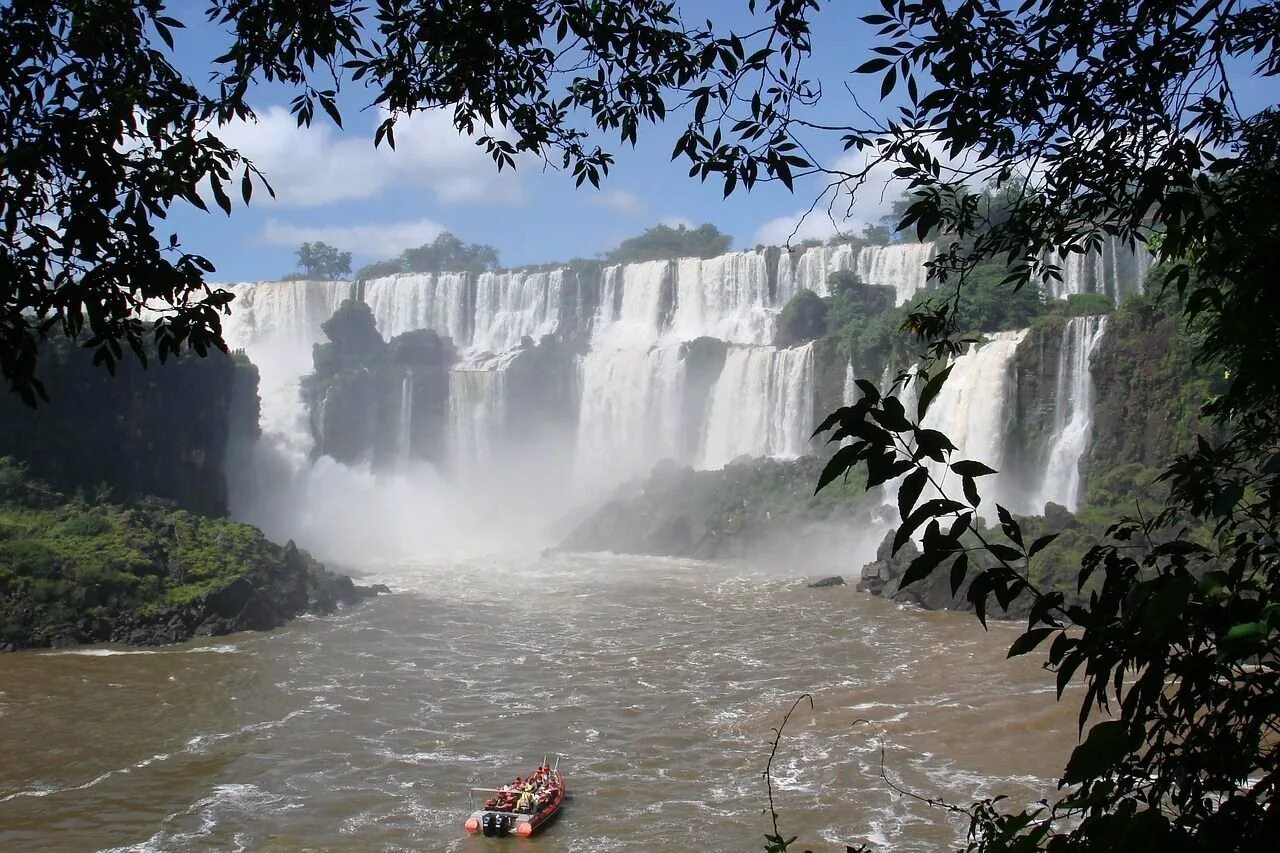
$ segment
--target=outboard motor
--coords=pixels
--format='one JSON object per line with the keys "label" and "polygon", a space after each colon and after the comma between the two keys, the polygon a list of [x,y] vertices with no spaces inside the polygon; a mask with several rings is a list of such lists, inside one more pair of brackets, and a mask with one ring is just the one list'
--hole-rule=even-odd
{"label": "outboard motor", "polygon": [[497,818],[497,829],[496,831],[497,837],[506,837],[509,835],[511,828],[511,822],[513,818],[504,817]]}
{"label": "outboard motor", "polygon": [[495,835],[497,830],[497,817],[491,813],[487,813],[482,816],[481,824],[483,835],[487,837],[491,837]]}

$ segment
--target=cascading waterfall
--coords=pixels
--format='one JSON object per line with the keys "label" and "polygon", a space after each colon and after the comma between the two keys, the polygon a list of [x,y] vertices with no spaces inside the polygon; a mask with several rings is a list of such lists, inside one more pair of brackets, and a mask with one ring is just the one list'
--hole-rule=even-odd
{"label": "cascading waterfall", "polygon": [[[1008,404],[1013,381],[1011,365],[1015,351],[1027,334],[1026,329],[992,334],[984,344],[974,346],[953,360],[951,373],[927,411],[923,426],[942,431],[957,447],[952,460],[970,459],[979,461],[999,471],[1004,463],[1006,428],[1010,413]],[[987,480],[988,491],[979,512],[986,518],[994,518],[994,503],[1003,500],[1000,477]],[[934,476],[947,489],[961,487],[957,477],[950,475],[943,465],[934,463]]]}
{"label": "cascading waterfall", "polygon": [[1090,368],[1091,358],[1104,336],[1107,318],[1103,316],[1071,317],[1064,330],[1055,394],[1054,427],[1043,472],[1043,479],[1030,510],[1040,513],[1047,502],[1058,503],[1073,512],[1079,508],[1082,479],[1080,465],[1090,436],[1093,414],[1093,384]]}
{"label": "cascading waterfall", "polygon": [[866,284],[893,287],[897,304],[904,304],[926,287],[927,271],[924,265],[932,256],[934,249],[933,243],[905,242],[891,245],[855,247],[849,244],[815,246],[804,249],[796,259],[784,251],[780,257],[778,267],[778,301],[782,305],[802,289],[808,289],[821,296],[830,296],[829,276],[836,272],[851,270]]}
{"label": "cascading waterfall", "polygon": [[832,246],[822,245],[805,248],[798,258],[793,259],[790,253],[784,251],[779,259],[778,278],[778,302],[783,305],[803,288],[823,296],[829,295],[828,278],[832,273],[853,268],[856,251],[850,244],[838,244]]}
{"label": "cascading waterfall", "polygon": [[473,472],[491,470],[503,428],[505,371],[501,365],[471,365],[461,366],[449,372],[448,421],[448,466],[455,477],[464,477]]}
{"label": "cascading waterfall", "polygon": [[809,344],[791,349],[776,349],[772,347],[733,348],[728,354],[722,371],[714,386],[701,457],[701,468],[720,468],[742,455],[794,458],[809,452],[809,439],[813,429],[813,346]]}
{"label": "cascading waterfall", "polygon": [[667,261],[646,262],[608,267],[603,270],[600,305],[592,335],[592,349],[623,349],[648,347],[657,343],[661,337],[663,292],[672,263]]}
{"label": "cascading waterfall", "polygon": [[[930,244],[905,243],[888,246],[816,246],[795,253],[760,250],[729,253],[715,258],[644,262],[604,267],[597,281],[567,283],[566,271],[399,275],[368,281],[361,290],[353,282],[267,282],[240,286],[224,331],[231,346],[246,348],[262,375],[263,442],[290,460],[293,493],[314,501],[346,500],[338,483],[349,482],[362,496],[397,476],[396,495],[417,495],[414,480],[431,481],[432,499],[509,475],[520,451],[544,461],[539,477],[562,472],[580,499],[647,471],[661,458],[712,469],[743,455],[793,457],[822,450],[810,444],[817,372],[815,345],[780,350],[772,346],[777,314],[801,287],[826,295],[831,272],[853,269],[867,283],[893,287],[900,303],[923,289]],[[452,339],[460,359],[447,374],[400,373],[399,405],[381,439],[395,444],[382,458],[397,459],[396,472],[355,471],[330,460],[311,461],[312,441],[297,383],[312,370],[311,346],[324,338],[319,328],[343,300],[355,296],[367,301],[383,338],[426,328]],[[1005,429],[1010,399],[1010,360],[1024,333],[1004,331],[959,358],[925,425],[945,431],[961,448],[956,458],[976,458],[998,469],[1006,458]],[[1079,461],[1087,443],[1092,395],[1087,366],[1105,325],[1099,317],[1070,320],[1062,356],[1055,426],[1037,498],[1075,506],[1079,503]],[[1127,293],[1147,259],[1106,250],[1095,258],[1074,260],[1062,292],[1095,289]],[[506,436],[512,421],[552,408],[568,415],[560,421],[541,423],[536,450]],[[540,350],[517,365],[523,339],[549,335],[582,349],[576,357],[576,391],[571,350]],[[530,376],[545,369],[553,356],[561,359],[554,400]],[[857,398],[853,365],[845,366],[842,398],[847,405]],[[424,474],[427,459],[439,461],[450,484]],[[313,531],[276,528],[274,536],[314,536]],[[319,525],[326,512],[307,508],[309,523]],[[261,506],[240,515],[260,522]],[[901,395],[909,407],[914,386]],[[580,307],[561,309],[576,297]]]}
{"label": "cascading waterfall", "polygon": [[336,281],[263,281],[254,283],[231,285],[229,289],[235,294],[232,313],[222,320],[224,337],[230,350],[243,349],[258,369],[262,432],[296,465],[304,464],[313,445],[298,386],[299,377],[311,371],[311,347],[324,339],[320,326],[332,316],[343,301],[356,296],[355,283]]}
{"label": "cascading waterfall", "polygon": [[412,369],[407,369],[403,379],[399,402],[397,422],[397,457],[402,463],[412,458],[413,442],[413,398],[414,390]]}
{"label": "cascading waterfall", "polygon": [[474,325],[470,348],[480,352],[501,353],[520,345],[522,338],[529,337],[536,341],[544,335],[554,332],[558,324],[564,271],[557,270],[550,272],[523,272],[485,273],[478,277],[476,287]]}
{"label": "cascading waterfall", "polygon": [[412,330],[429,329],[452,339],[455,346],[462,348],[470,345],[473,317],[468,275],[459,273],[403,274],[369,280],[365,285],[364,299],[372,310],[378,330],[383,337],[388,339]]}
{"label": "cascading waterfall", "polygon": [[778,309],[770,302],[765,252],[737,252],[709,259],[688,258],[676,262],[676,303],[670,334],[680,340],[691,340],[698,337],[711,337],[738,344],[762,345],[771,343],[774,331],[774,319]]}
{"label": "cascading waterfall", "polygon": [[577,479],[587,487],[607,485],[644,472],[657,460],[678,456],[682,426],[681,422],[684,364],[677,346],[646,349],[620,349],[593,351],[582,359],[580,375],[581,397],[578,426]]}
{"label": "cascading waterfall", "polygon": [[896,304],[905,304],[926,287],[927,269],[924,265],[932,256],[935,246],[931,243],[902,243],[884,246],[866,246],[857,253],[856,271],[859,278],[866,284],[892,287],[896,294]]}
{"label": "cascading waterfall", "polygon": [[1143,291],[1144,282],[1153,262],[1152,256],[1141,244],[1133,249],[1116,237],[1108,237],[1103,240],[1099,251],[1082,252],[1070,252],[1063,255],[1050,255],[1047,260],[1060,268],[1062,278],[1061,282],[1051,279],[1046,286],[1046,293],[1050,298],[1065,299],[1073,294],[1098,293],[1110,298],[1118,305],[1126,296]]}

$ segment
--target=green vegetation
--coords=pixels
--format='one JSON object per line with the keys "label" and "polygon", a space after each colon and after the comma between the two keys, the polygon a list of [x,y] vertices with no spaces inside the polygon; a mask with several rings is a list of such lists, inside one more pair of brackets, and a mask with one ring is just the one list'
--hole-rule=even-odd
{"label": "green vegetation", "polygon": [[828,332],[828,305],[820,296],[804,288],[789,300],[778,316],[774,344],[780,347],[787,347],[817,339]]}
{"label": "green vegetation", "polygon": [[[1081,743],[1066,762],[1058,799],[1020,810],[994,797],[970,806],[969,851],[1091,850],[1252,851],[1274,846],[1280,767],[1275,661],[1280,652],[1280,376],[1274,330],[1280,323],[1280,293],[1271,285],[1280,238],[1279,110],[1241,113],[1232,90],[1280,73],[1280,51],[1269,6],[1231,3],[1081,4],[1048,0],[1021,5],[883,3],[885,13],[865,17],[891,45],[856,70],[879,75],[886,100],[905,87],[913,107],[877,126],[843,130],[846,144],[875,151],[912,183],[912,199],[898,227],[955,235],[935,259],[932,272],[940,299],[910,316],[910,327],[928,348],[918,405],[907,411],[898,397],[873,394],[829,417],[821,429],[850,439],[819,480],[819,487],[863,465],[871,485],[897,479],[901,524],[889,548],[899,552],[918,531],[924,541],[900,583],[964,588],[979,617],[1020,597],[1028,600],[1027,630],[1010,646],[1010,657],[1044,648],[1059,694],[1079,682]],[[1090,496],[1098,515],[1078,535],[1044,533],[997,505],[998,529],[978,529],[979,479],[995,473],[979,460],[958,460],[947,437],[919,426],[946,377],[945,361],[971,326],[965,286],[978,266],[998,260],[1006,267],[1005,292],[1034,278],[1047,254],[1098,247],[1104,238],[1155,245],[1165,263],[1155,297],[1140,298],[1112,316],[1101,368],[1114,387],[1099,389],[1099,419],[1134,426],[1134,439],[1096,434],[1102,458],[1135,439],[1137,466],[1091,466]],[[931,462],[948,465],[958,487],[921,502]],[[700,132],[685,153],[718,162],[719,149]],[[1085,602],[1046,585],[1074,571]],[[982,152],[982,163],[943,163],[931,152]],[[752,107],[759,120],[737,124],[765,136],[778,121]],[[1154,513],[1134,506],[1135,492],[1156,490]],[[1151,420],[1148,413],[1181,404],[1174,418]],[[1065,539],[1059,563],[1045,556]],[[1130,132],[1121,128],[1167,128],[1166,133]],[[918,74],[929,94],[917,98]],[[1176,312],[1161,303],[1177,296]]]}
{"label": "green vegetation", "polygon": [[406,250],[394,259],[378,262],[362,267],[356,274],[356,279],[365,280],[403,273],[468,272],[477,273],[494,270],[499,267],[499,253],[493,246],[464,243],[448,231],[441,233],[430,243]]}
{"label": "green vegetation", "polygon": [[683,225],[672,227],[661,224],[648,229],[640,235],[625,240],[616,248],[604,254],[608,263],[625,263],[688,257],[710,258],[727,252],[731,245],[731,237],[720,232],[715,226],[708,223],[691,229]]}
{"label": "green vegetation", "polygon": [[28,645],[33,638],[50,637],[78,622],[117,619],[128,614],[146,614],[187,603],[224,587],[254,568],[271,567],[279,562],[281,548],[265,540],[255,528],[225,520],[205,518],[155,503],[133,506],[70,500],[27,476],[24,466],[0,457],[0,644]]}
{"label": "green vegetation", "polygon": [[[783,346],[824,337],[832,340],[839,355],[853,363],[857,375],[879,377],[886,368],[895,373],[919,359],[909,332],[909,318],[926,310],[945,296],[935,291],[922,292],[906,305],[895,306],[896,295],[892,287],[864,284],[852,270],[832,273],[827,281],[832,295],[821,299],[802,289],[781,311],[775,345]],[[1012,295],[1002,283],[1008,271],[1000,264],[989,262],[976,265],[966,278],[962,308],[957,321],[967,337],[980,338],[982,334],[1028,327],[1041,317],[1108,313],[1113,305],[1107,297],[1099,294],[1077,294],[1066,300],[1046,300],[1037,282],[1029,282]]]}
{"label": "green vegetation", "polygon": [[[212,0],[170,9],[160,2],[11,4],[0,5],[0,37],[4,44],[0,99],[7,107],[0,142],[8,170],[25,178],[0,184],[0,264],[6,284],[0,304],[0,373],[33,406],[43,392],[36,376],[37,342],[49,331],[83,338],[108,367],[153,335],[163,357],[189,346],[201,354],[221,346],[219,311],[233,298],[230,291],[205,286],[212,263],[184,249],[165,216],[174,203],[207,208],[207,196],[230,215],[233,192],[245,202],[272,189],[252,165],[218,138],[221,125],[253,119],[257,85],[274,85],[301,126],[317,118],[342,126],[336,90],[363,91],[387,116],[374,132],[371,144],[395,146],[395,124],[406,115],[447,104],[457,131],[473,137],[499,168],[515,167],[517,153],[533,161],[553,161],[575,182],[598,185],[614,161],[605,140],[634,144],[640,127],[667,117],[667,96],[683,103],[685,87],[743,65],[726,43],[705,30],[685,27],[667,2],[597,1],[422,4],[389,0],[377,16],[353,14],[347,4],[293,4],[254,0],[230,5]],[[177,68],[174,32],[185,25],[176,15],[203,19],[227,36],[217,58],[185,74]],[[135,316],[143,305],[172,309],[153,327],[144,327]]]}
{"label": "green vegetation", "polygon": [[300,279],[313,279],[336,280],[351,273],[351,252],[343,252],[322,242],[304,242],[296,252],[300,272],[291,276]]}

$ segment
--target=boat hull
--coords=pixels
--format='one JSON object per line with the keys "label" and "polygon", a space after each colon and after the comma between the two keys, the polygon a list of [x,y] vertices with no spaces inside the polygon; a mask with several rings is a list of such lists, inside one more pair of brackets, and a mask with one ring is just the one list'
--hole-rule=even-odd
{"label": "boat hull", "polygon": [[522,837],[531,836],[548,823],[558,814],[565,797],[565,786],[563,776],[559,771],[553,771],[551,778],[554,780],[557,793],[551,800],[535,813],[525,813],[505,810],[477,809],[469,815],[464,824],[464,828],[470,833],[482,833],[487,836],[505,837],[511,835]]}

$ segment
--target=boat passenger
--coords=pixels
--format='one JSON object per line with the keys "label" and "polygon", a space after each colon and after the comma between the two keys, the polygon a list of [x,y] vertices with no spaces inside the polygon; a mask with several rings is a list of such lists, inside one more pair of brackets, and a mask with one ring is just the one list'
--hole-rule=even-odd
{"label": "boat passenger", "polygon": [[533,811],[534,795],[531,786],[527,786],[520,798],[517,805],[516,810],[525,813]]}

